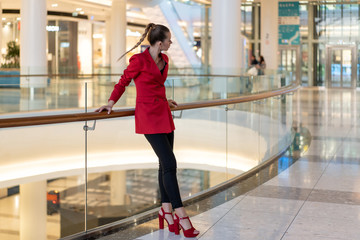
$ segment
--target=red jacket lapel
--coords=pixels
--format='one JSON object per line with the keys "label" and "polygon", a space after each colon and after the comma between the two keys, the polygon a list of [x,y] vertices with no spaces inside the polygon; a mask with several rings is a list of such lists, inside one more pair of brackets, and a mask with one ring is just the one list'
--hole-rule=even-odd
{"label": "red jacket lapel", "polygon": [[156,79],[163,82],[166,80],[167,74],[168,63],[168,59],[166,55],[161,53],[162,57],[166,63],[164,74],[161,74],[161,73],[156,64],[154,60],[153,60],[149,51],[149,48],[147,48],[143,53],[147,62],[146,66],[147,66],[148,71],[155,75],[159,75],[158,76]]}

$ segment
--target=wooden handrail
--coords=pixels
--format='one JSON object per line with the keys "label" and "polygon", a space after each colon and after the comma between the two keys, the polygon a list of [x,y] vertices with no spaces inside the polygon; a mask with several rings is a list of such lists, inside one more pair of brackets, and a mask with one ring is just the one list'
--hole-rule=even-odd
{"label": "wooden handrail", "polygon": [[[48,78],[57,77],[63,77],[84,78],[90,78],[98,76],[118,76],[120,79],[121,73],[99,73],[85,74],[69,73],[67,74],[18,74],[14,75],[8,74],[0,75],[0,81],[2,79],[1,78],[16,77],[26,78],[27,77],[50,77]],[[166,76],[171,77],[238,77],[249,76],[247,75],[229,75],[209,74],[192,74],[194,73],[188,74],[171,74],[171,73]]]}
{"label": "wooden handrail", "polygon": [[[0,119],[0,128],[7,128],[40,125],[62,123],[85,121],[97,120],[130,116],[134,115],[136,109],[132,108],[116,110],[111,113],[112,114],[107,114],[107,112],[103,112],[99,113],[95,112],[85,113],[67,114],[44,116],[13,118]],[[240,103],[254,101],[285,94],[296,91],[300,86],[295,85],[290,85],[290,86],[269,92],[247,95],[226,99],[221,99],[202,101],[187,103],[179,104],[178,107],[170,109],[173,111],[192,109],[216,106],[223,105]]]}

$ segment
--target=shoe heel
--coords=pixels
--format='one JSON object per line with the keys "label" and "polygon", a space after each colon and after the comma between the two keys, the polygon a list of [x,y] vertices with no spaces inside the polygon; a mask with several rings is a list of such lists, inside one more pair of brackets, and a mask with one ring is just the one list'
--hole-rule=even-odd
{"label": "shoe heel", "polygon": [[178,224],[176,222],[174,226],[174,231],[175,235],[180,235],[180,228]]}
{"label": "shoe heel", "polygon": [[175,235],[179,235],[180,233],[179,219],[177,218],[178,219],[174,219],[174,231]]}
{"label": "shoe heel", "polygon": [[164,218],[159,214],[158,213],[159,225],[159,229],[164,229]]}

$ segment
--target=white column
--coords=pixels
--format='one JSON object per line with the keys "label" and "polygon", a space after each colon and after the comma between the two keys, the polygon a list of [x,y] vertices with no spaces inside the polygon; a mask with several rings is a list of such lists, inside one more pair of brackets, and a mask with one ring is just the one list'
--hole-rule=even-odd
{"label": "white column", "polygon": [[269,69],[278,69],[278,0],[261,0],[261,35],[260,33],[261,41],[261,55],[263,55],[266,63],[266,67]]}
{"label": "white column", "polygon": [[209,14],[210,8],[207,6],[203,7],[204,25],[202,28],[201,40],[202,58],[203,69],[205,70],[204,74],[209,74]]}
{"label": "white column", "polygon": [[259,48],[259,30],[260,26],[259,25],[260,19],[259,6],[256,6],[252,9],[254,9],[254,13],[253,16],[255,17],[254,22],[254,30],[253,28],[254,36],[254,49],[252,51],[257,60],[261,54]]}
{"label": "white column", "polygon": [[105,52],[105,56],[104,63],[103,65],[108,67],[109,66],[111,65],[110,57],[111,55],[110,49],[111,39],[111,22],[110,18],[107,18],[105,23],[106,31],[106,41],[105,48],[106,48]]}
{"label": "white column", "polygon": [[213,0],[212,3],[212,69],[214,74],[238,74],[240,69],[239,69],[241,58],[240,44],[241,42],[241,1],[235,0]]}
{"label": "white column", "polygon": [[123,205],[125,201],[126,187],[126,171],[122,170],[124,171],[115,171],[111,172],[110,181],[110,191],[111,195],[110,202],[111,205]]}
{"label": "white column", "polygon": [[[111,56],[111,73],[122,74],[123,70],[126,66],[126,61],[125,57],[118,61],[117,60],[126,50],[126,24],[127,26],[126,17],[126,0],[112,0],[111,23],[111,44],[110,48]],[[116,77],[112,77],[112,81],[118,81],[119,76],[114,76]]]}
{"label": "white column", "polygon": [[39,182],[35,182],[23,184],[20,185],[20,240],[47,240],[46,232],[47,214],[46,185],[46,181],[41,181]]}
{"label": "white column", "polygon": [[[47,74],[46,38],[46,24],[47,22],[46,15],[47,17],[46,0],[21,0],[21,14],[20,47],[20,68],[21,74]],[[34,77],[32,78],[21,78],[21,83],[23,88],[45,88],[47,77]]]}
{"label": "white column", "polygon": [[[241,61],[242,57],[241,46],[241,1],[237,0],[212,0],[212,55],[211,60],[212,70],[212,74],[220,74],[229,75],[240,74],[241,68]],[[238,90],[238,81],[233,81],[229,82],[230,79],[215,79],[213,86],[213,92],[227,95],[226,94],[226,89],[231,90]]]}

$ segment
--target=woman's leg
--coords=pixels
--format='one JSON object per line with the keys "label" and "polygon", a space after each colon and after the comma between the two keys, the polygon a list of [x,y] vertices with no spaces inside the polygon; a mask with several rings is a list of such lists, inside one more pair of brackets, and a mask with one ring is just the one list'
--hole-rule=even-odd
{"label": "woman's leg", "polygon": [[161,172],[159,172],[159,182],[162,201],[166,202],[168,200],[170,201],[173,208],[179,208],[183,206],[182,203],[179,190],[176,174],[176,167],[177,169],[176,159],[172,150],[173,146],[173,133],[169,134],[145,134],[146,139],[148,140],[159,159],[160,164]]}
{"label": "woman's leg", "polygon": [[[166,192],[163,181],[163,172],[160,159],[159,158],[159,163],[158,180],[159,186],[161,198],[161,203],[170,203],[170,200]],[[170,132],[172,133],[166,134],[166,136],[173,151],[174,136],[174,132]],[[168,210],[169,209],[170,211],[173,209],[169,208],[167,204],[165,206],[163,205],[164,210]]]}
{"label": "woman's leg", "polygon": [[[185,209],[182,204],[177,180],[176,175],[176,160],[173,152],[174,136],[174,132],[167,134],[146,134],[145,136],[151,145],[157,155],[159,159],[159,184],[163,209],[167,212],[171,212],[171,206],[173,207],[177,215],[182,218],[187,216]],[[191,228],[191,223],[186,219],[182,220],[181,218],[180,223],[184,228],[185,230]],[[194,233],[198,234],[200,232],[195,229]],[[170,200],[171,204],[170,203],[166,200]],[[171,224],[173,222],[168,222]]]}

